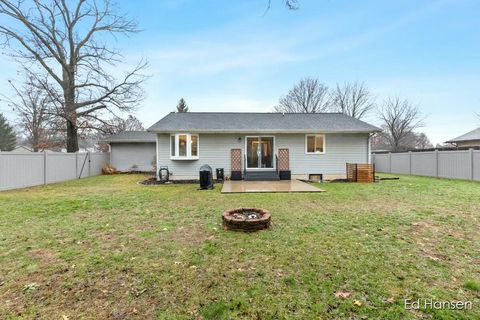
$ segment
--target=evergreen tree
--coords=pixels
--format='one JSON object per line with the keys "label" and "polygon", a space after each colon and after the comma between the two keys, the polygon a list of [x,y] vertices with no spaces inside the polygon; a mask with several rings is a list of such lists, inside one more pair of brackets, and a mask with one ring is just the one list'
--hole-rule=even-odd
{"label": "evergreen tree", "polygon": [[4,116],[0,112],[0,150],[3,151],[10,151],[14,149],[16,144],[16,135],[13,129],[9,124]]}
{"label": "evergreen tree", "polygon": [[188,112],[188,107],[184,99],[182,98],[181,98],[178,103],[177,108],[177,112],[181,113]]}

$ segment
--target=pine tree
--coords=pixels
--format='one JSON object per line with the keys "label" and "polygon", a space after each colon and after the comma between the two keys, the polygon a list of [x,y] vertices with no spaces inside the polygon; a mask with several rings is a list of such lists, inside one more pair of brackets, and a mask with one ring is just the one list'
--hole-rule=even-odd
{"label": "pine tree", "polygon": [[188,107],[184,99],[182,98],[181,98],[178,103],[177,108],[177,112],[180,113],[188,112]]}
{"label": "pine tree", "polygon": [[0,150],[3,151],[10,151],[14,149],[16,144],[16,135],[13,129],[9,124],[4,116],[0,112]]}

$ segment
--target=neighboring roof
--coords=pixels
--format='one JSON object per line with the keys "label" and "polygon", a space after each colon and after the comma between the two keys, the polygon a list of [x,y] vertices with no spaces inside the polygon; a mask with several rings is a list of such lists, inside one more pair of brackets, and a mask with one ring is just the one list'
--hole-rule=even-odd
{"label": "neighboring roof", "polygon": [[29,147],[21,145],[19,146],[17,146],[10,152],[25,153],[33,152],[33,149]]}
{"label": "neighboring roof", "polygon": [[164,133],[173,132],[229,132],[236,133],[243,132],[247,133],[262,132],[276,133],[281,132],[363,132],[367,133],[372,132],[378,132],[382,130],[367,123],[341,113],[235,113],[213,112],[194,112],[178,113],[172,112],[150,127],[147,131]]}
{"label": "neighboring roof", "polygon": [[454,143],[458,142],[469,141],[480,140],[480,128],[478,128],[476,129],[471,131],[465,134],[453,139],[445,142],[447,143]]}
{"label": "neighboring roof", "polygon": [[147,143],[152,142],[152,143],[156,142],[156,134],[145,131],[124,131],[103,139],[100,141],[108,143],[143,143],[141,142]]}

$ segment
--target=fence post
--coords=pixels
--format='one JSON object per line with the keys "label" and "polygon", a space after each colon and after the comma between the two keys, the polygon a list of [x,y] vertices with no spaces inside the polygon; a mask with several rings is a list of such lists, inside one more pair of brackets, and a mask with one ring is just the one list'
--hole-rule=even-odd
{"label": "fence post", "polygon": [[474,157],[473,148],[471,148],[469,149],[470,157],[470,175],[472,182],[474,179]]}
{"label": "fence post", "polygon": [[412,173],[412,153],[411,151],[407,152],[409,153],[409,175],[413,174]]}
{"label": "fence post", "polygon": [[44,185],[48,184],[47,183],[47,179],[48,181],[47,176],[48,175],[47,168],[47,152],[45,151],[43,151],[44,159]]}
{"label": "fence post", "polygon": [[393,153],[389,152],[389,173],[392,173],[392,154]]}
{"label": "fence post", "polygon": [[439,178],[439,158],[438,149],[435,149],[435,177]]}
{"label": "fence post", "polygon": [[91,154],[92,153],[88,152],[88,175],[90,178],[91,174]]}
{"label": "fence post", "polygon": [[79,151],[75,152],[75,178],[79,177],[78,176],[78,152]]}

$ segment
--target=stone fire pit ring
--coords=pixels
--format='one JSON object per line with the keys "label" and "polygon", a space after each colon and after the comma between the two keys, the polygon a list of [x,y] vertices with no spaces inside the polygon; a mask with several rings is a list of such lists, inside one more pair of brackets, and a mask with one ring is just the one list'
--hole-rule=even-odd
{"label": "stone fire pit ring", "polygon": [[271,217],[270,213],[266,210],[258,208],[236,208],[234,209],[228,210],[223,213],[222,218],[223,225],[226,230],[249,232],[254,232],[260,230],[269,228],[271,224]]}

